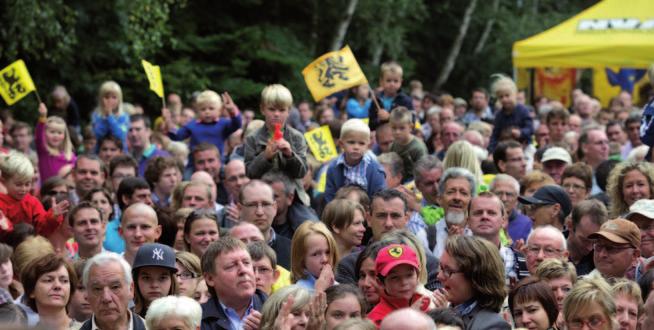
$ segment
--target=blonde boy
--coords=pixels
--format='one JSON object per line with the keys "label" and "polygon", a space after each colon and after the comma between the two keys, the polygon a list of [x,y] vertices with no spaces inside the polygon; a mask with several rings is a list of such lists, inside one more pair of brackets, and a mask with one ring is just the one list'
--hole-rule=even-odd
{"label": "blonde boy", "polygon": [[403,171],[403,178],[404,182],[412,181],[413,177],[414,165],[419,159],[428,154],[427,148],[423,141],[415,137],[412,132],[414,126],[413,121],[413,116],[411,111],[404,107],[397,107],[390,113],[390,123],[394,140],[390,147],[390,152],[396,152],[402,158],[404,166]]}
{"label": "blonde boy", "polygon": [[[222,156],[225,141],[230,135],[241,127],[242,122],[239,110],[227,92],[223,93],[222,97],[217,93],[211,90],[205,90],[198,95],[196,99],[196,109],[198,116],[197,120],[192,120],[182,127],[178,129],[169,110],[165,109],[161,112],[164,118],[168,129],[168,136],[175,141],[182,141],[190,137],[190,141],[189,150],[193,150],[195,146],[203,142],[207,142],[216,145]],[[227,110],[228,118],[222,117],[223,109]]]}
{"label": "blonde boy", "polygon": [[369,112],[369,126],[373,131],[379,125],[388,122],[390,110],[400,106],[406,107],[408,109],[413,110],[413,105],[412,98],[401,90],[403,72],[402,67],[397,63],[392,61],[381,64],[380,83],[382,91],[376,95],[378,102],[382,109],[376,109],[371,108]]}
{"label": "blonde boy", "polygon": [[[244,160],[246,167],[246,174],[251,179],[260,179],[265,174],[272,170],[280,171],[294,181],[298,199],[306,206],[310,205],[309,197],[303,189],[302,178],[306,175],[308,168],[306,157],[307,147],[303,134],[286,124],[290,109],[293,101],[291,93],[284,85],[274,84],[266,87],[262,90],[260,109],[265,119],[265,125],[247,137],[244,146]],[[281,136],[277,137],[275,132],[278,126]]]}
{"label": "blonde boy", "polygon": [[41,235],[46,237],[57,229],[63,221],[63,215],[68,209],[70,203],[66,200],[57,203],[54,197],[52,199],[52,208],[46,212],[40,201],[29,193],[32,187],[34,172],[34,168],[30,160],[24,154],[17,152],[10,152],[9,156],[0,161],[0,169],[1,173],[0,180],[6,188],[7,194],[0,193],[0,234],[13,231],[13,227],[15,223],[25,222],[34,226],[37,234]]}
{"label": "blonde boy", "polygon": [[368,149],[370,142],[370,129],[364,122],[359,119],[351,119],[342,124],[340,138],[338,143],[343,152],[336,160],[330,164],[327,173],[327,179],[324,197],[326,203],[330,202],[334,197],[338,189],[347,185],[357,185],[366,190],[370,198],[379,190],[386,188],[385,173],[383,167],[377,162],[375,158],[368,153]]}
{"label": "blonde boy", "polygon": [[525,145],[531,142],[534,131],[533,120],[530,115],[528,110],[524,105],[518,104],[516,100],[517,94],[517,87],[511,78],[503,75],[496,75],[496,79],[491,87],[492,93],[501,104],[501,109],[496,115],[494,122],[494,127],[488,149],[493,152],[497,144],[503,137],[508,137],[518,141]]}

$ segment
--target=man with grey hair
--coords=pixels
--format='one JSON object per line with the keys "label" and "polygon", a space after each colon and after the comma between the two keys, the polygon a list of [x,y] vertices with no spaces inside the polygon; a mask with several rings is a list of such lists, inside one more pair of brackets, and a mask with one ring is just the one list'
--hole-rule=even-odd
{"label": "man with grey hair", "polygon": [[452,167],[445,171],[439,183],[439,204],[443,210],[443,216],[434,223],[428,223],[425,232],[428,244],[427,249],[432,252],[438,258],[440,258],[444,249],[448,236],[457,234],[472,235],[469,229],[466,228],[466,214],[471,199],[477,195],[477,183],[475,178],[471,172],[464,168],[456,167]]}
{"label": "man with grey hair", "polygon": [[403,162],[401,158],[397,153],[393,152],[388,152],[380,155],[377,158],[378,163],[383,166],[385,174],[386,186],[391,189],[400,186],[403,180]]}
{"label": "man with grey hair", "polygon": [[138,315],[131,312],[128,306],[134,295],[134,288],[130,265],[119,255],[109,252],[104,252],[96,255],[87,261],[83,274],[83,283],[87,290],[88,298],[93,314],[91,318],[85,322],[80,329],[85,330],[109,329],[146,330],[144,320]]}
{"label": "man with grey hair", "polygon": [[497,174],[490,185],[490,191],[499,197],[503,203],[508,216],[508,233],[513,242],[517,242],[521,240],[525,242],[532,228],[532,222],[529,217],[521,213],[517,207],[520,188],[519,182],[513,177],[507,174]]}
{"label": "man with grey hair", "polygon": [[414,169],[415,186],[421,192],[423,199],[421,203],[418,203],[414,193],[410,191],[404,186],[398,186],[397,189],[403,194],[407,201],[408,207],[413,211],[409,219],[407,226],[408,229],[422,240],[425,248],[428,248],[428,244],[426,232],[427,227],[426,223],[435,223],[439,218],[437,210],[439,206],[438,193],[438,187],[443,171],[443,166],[441,161],[434,155],[428,155],[423,157],[415,164]]}
{"label": "man with grey hair", "polygon": [[564,261],[568,261],[568,253],[566,240],[560,229],[550,225],[546,225],[534,228],[528,237],[526,245],[524,249],[527,261],[527,268],[530,274],[534,275],[537,267],[544,259],[559,259]]}
{"label": "man with grey hair", "polygon": [[380,330],[392,330],[396,329],[415,330],[436,330],[437,328],[433,320],[427,315],[412,308],[403,308],[390,313],[385,317],[381,323]]}

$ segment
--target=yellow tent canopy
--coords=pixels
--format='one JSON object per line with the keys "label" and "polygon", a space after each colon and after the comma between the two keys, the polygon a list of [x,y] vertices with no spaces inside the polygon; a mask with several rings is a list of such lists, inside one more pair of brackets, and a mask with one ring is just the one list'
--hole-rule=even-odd
{"label": "yellow tent canopy", "polygon": [[547,67],[571,68],[607,67],[647,68],[654,60],[654,0],[604,0],[560,24],[539,34],[517,42],[513,46],[513,56],[514,66],[520,68]]}

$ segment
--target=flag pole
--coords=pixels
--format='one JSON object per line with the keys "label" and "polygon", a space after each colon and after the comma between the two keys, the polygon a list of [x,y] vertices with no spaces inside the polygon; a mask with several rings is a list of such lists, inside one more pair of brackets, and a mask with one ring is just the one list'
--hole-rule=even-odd
{"label": "flag pole", "polygon": [[368,85],[371,96],[372,99],[376,107],[377,107],[377,111],[383,109],[379,104],[374,93],[374,91],[370,85],[369,83]]}
{"label": "flag pole", "polygon": [[34,89],[35,95],[39,104],[43,103],[36,88]]}

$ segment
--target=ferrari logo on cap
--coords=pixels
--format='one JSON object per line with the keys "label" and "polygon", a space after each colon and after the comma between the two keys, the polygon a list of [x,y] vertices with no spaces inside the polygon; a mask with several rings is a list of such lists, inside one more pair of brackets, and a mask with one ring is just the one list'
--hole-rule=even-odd
{"label": "ferrari logo on cap", "polygon": [[388,250],[389,255],[395,258],[399,258],[403,253],[403,248],[398,246],[399,247],[394,247]]}

